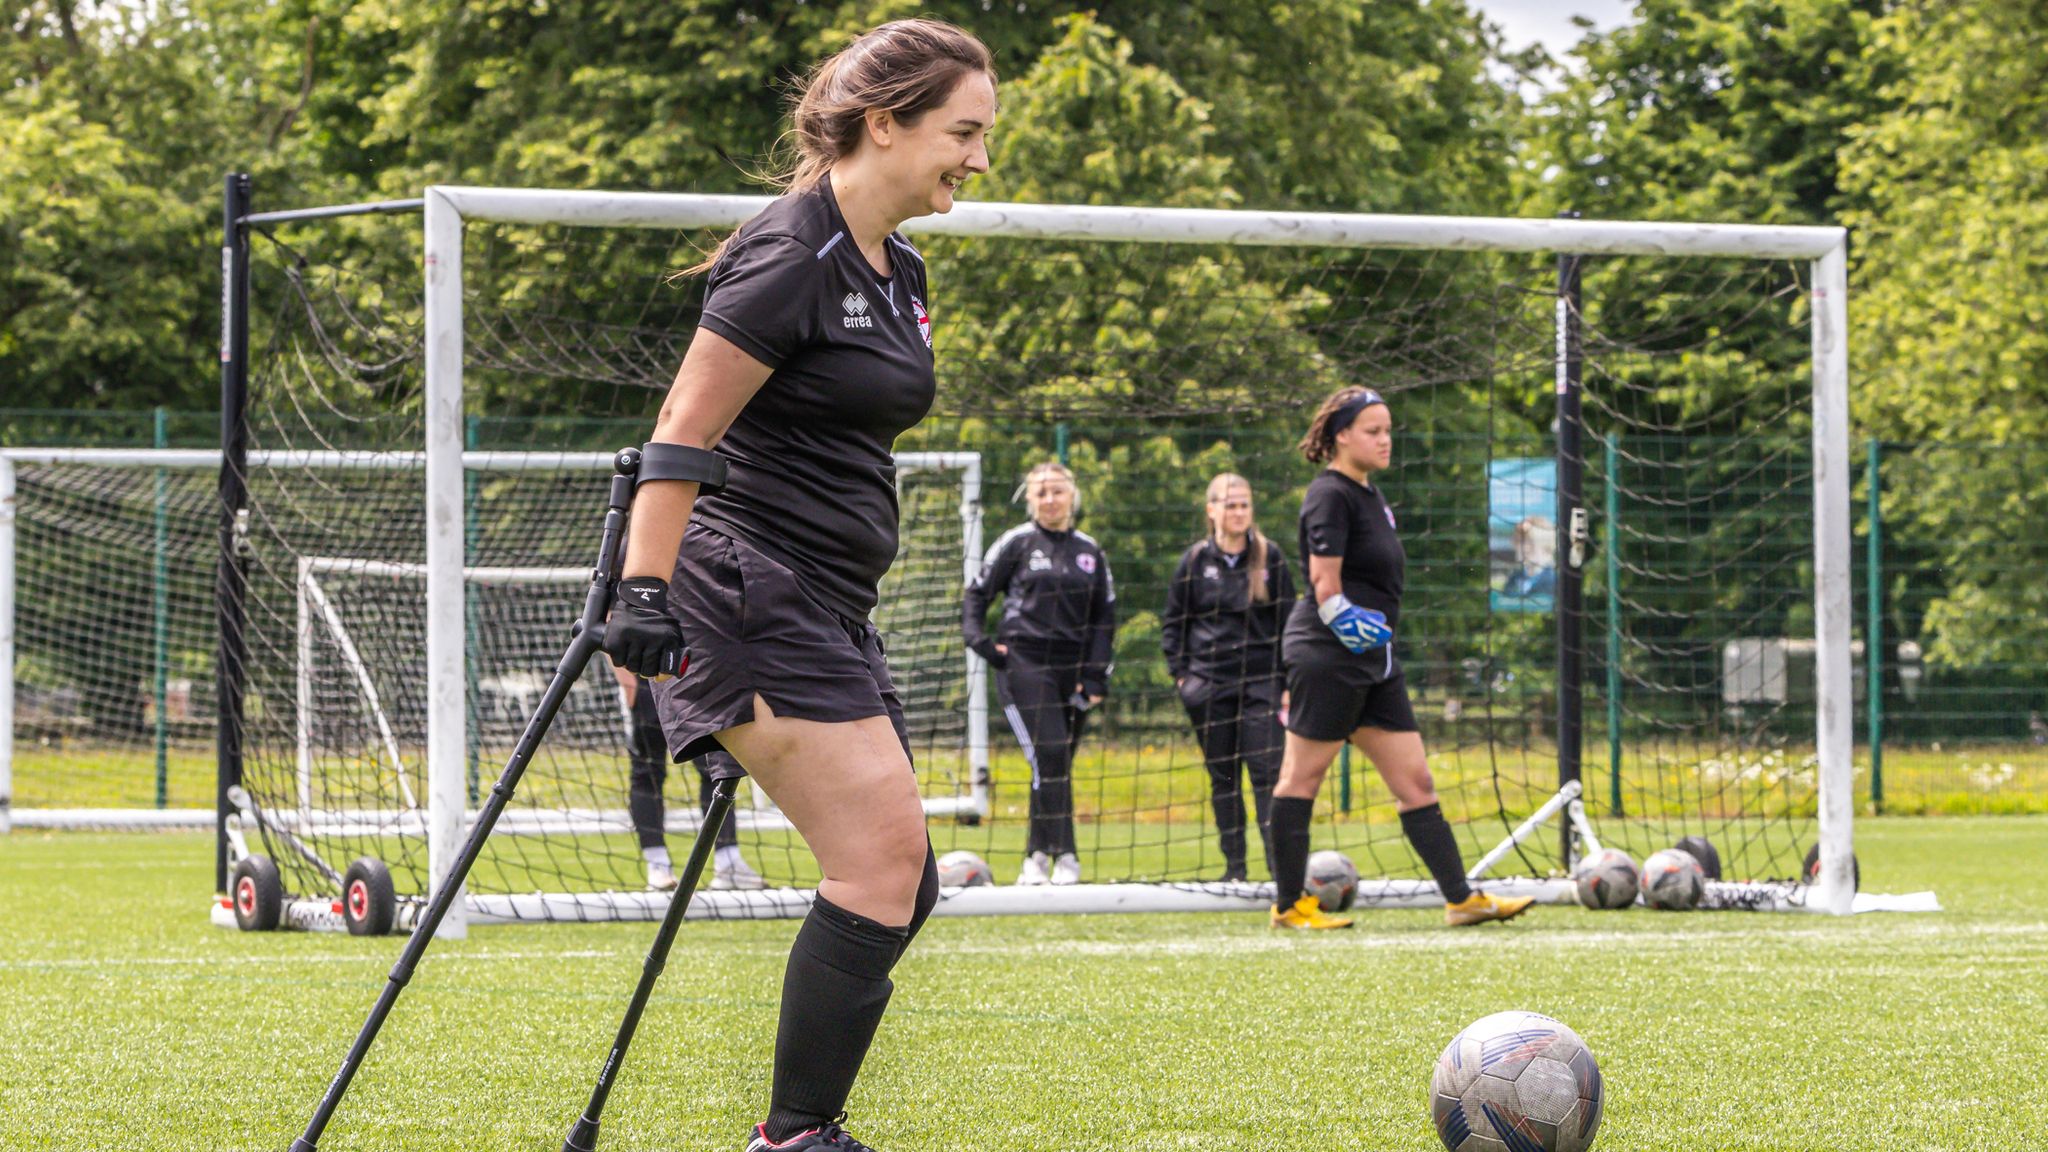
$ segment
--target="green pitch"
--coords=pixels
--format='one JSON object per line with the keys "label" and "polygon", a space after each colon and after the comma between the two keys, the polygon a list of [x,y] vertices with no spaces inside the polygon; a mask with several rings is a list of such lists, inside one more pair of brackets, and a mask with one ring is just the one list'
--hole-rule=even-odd
{"label": "green pitch", "polygon": [[[1451,932],[1423,912],[1366,912],[1357,930],[1309,939],[1273,936],[1256,917],[1213,915],[935,920],[897,973],[897,998],[852,1104],[858,1135],[884,1149],[1437,1149],[1424,1102],[1432,1059],[1463,1023],[1499,1009],[1530,1008],[1560,1016],[1587,1038],[1608,1077],[1601,1149],[2010,1149],[2048,1132],[2048,920],[2025,864],[2048,860],[2048,818],[1864,820],[1858,850],[1873,890],[1937,889],[1948,912],[1837,921],[1804,915],[1597,913],[1548,908],[1515,925]],[[397,938],[239,934],[206,925],[211,850],[205,837],[17,834],[0,838],[0,1149],[283,1150],[299,1132],[400,950]],[[635,976],[652,925],[491,927],[431,951],[321,1146],[323,1150],[554,1149],[586,1094]],[[687,925],[606,1115],[605,1150],[734,1149],[762,1110],[783,958],[794,923]]]}

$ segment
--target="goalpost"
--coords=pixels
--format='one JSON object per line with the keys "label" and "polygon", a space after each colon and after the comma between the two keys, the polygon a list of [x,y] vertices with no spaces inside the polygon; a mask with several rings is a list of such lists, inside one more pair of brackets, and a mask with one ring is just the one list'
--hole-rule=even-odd
{"label": "goalpost", "polygon": [[[1561,875],[1591,835],[1642,856],[1682,834],[1717,837],[1732,881],[1709,890],[1721,905],[1853,908],[1846,267],[1841,229],[968,204],[909,226],[932,263],[941,396],[931,420],[900,444],[906,548],[882,604],[892,670],[906,693],[937,848],[971,848],[1007,871],[1022,835],[1017,751],[986,739],[985,669],[958,646],[958,590],[979,559],[983,484],[1000,493],[1035,459],[1071,456],[1125,603],[1116,679],[1075,770],[1089,885],[949,891],[942,912],[1258,907],[1259,886],[1215,881],[1207,776],[1156,652],[1156,605],[1174,557],[1199,530],[1199,489],[1215,469],[1251,476],[1267,535],[1287,547],[1303,470],[1287,449],[1312,401],[1341,383],[1369,383],[1394,397],[1399,447],[1386,485],[1411,552],[1411,610],[1401,644],[1448,813],[1487,883],[1569,900]],[[413,901],[447,866],[498,746],[477,701],[506,700],[567,641],[522,607],[481,631],[516,585],[548,599],[586,569],[599,498],[558,450],[546,467],[479,469],[478,414],[547,384],[582,414],[642,430],[693,327],[697,286],[662,277],[763,206],[765,198],[433,187],[421,200],[256,214],[246,178],[231,177],[224,224],[223,429],[219,491],[218,658],[223,854],[266,846],[303,902],[300,926],[333,922],[331,874],[357,852],[386,860]],[[508,826],[449,920],[658,916],[663,899],[635,887],[616,700],[592,689],[590,713],[549,738]],[[1360,856],[1363,900],[1386,907],[1435,900],[1369,771],[1343,762],[1318,805],[1317,843]],[[1550,457],[1556,474],[1523,527],[1556,533],[1557,593],[1540,613],[1518,608],[1485,573],[1505,546],[1486,535],[1510,473]],[[783,915],[802,910],[814,865],[771,810],[743,809],[743,841],[778,889],[701,895],[703,916]],[[1816,656],[1810,697],[1744,698],[1720,655],[1782,643],[1808,640]],[[479,635],[538,638],[494,668]],[[1819,869],[1810,888],[1791,884],[1816,821]],[[534,446],[598,447],[572,423]],[[612,767],[550,768],[587,747]],[[380,471],[334,466],[342,458],[404,462]],[[320,812],[376,816],[323,824]]]}

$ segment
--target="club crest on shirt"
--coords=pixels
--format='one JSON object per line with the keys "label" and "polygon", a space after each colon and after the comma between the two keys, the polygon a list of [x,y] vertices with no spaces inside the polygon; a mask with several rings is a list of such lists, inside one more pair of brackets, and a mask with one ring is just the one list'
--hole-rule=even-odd
{"label": "club crest on shirt", "polygon": [[931,321],[924,304],[913,295],[910,299],[919,330],[928,349],[932,347],[933,342]]}
{"label": "club crest on shirt", "polygon": [[1220,571],[1214,564],[1204,566],[1203,573],[1203,578],[1209,580],[1216,580],[1220,578]]}
{"label": "club crest on shirt", "polygon": [[1076,557],[1076,565],[1083,573],[1092,574],[1096,568],[1096,558],[1091,554],[1084,553]]}
{"label": "club crest on shirt", "polygon": [[842,300],[842,307],[846,314],[843,318],[843,325],[847,328],[873,328],[873,319],[868,314],[869,304],[862,293],[855,291],[847,294]]}

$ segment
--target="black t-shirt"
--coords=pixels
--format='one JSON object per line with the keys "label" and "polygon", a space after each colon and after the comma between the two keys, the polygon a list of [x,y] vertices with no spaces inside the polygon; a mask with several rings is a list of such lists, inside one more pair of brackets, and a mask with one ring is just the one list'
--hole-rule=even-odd
{"label": "black t-shirt", "polygon": [[[1333,469],[1326,469],[1308,485],[1298,524],[1305,575],[1309,556],[1342,557],[1340,574],[1343,594],[1357,606],[1379,610],[1397,631],[1405,574],[1405,552],[1397,536],[1395,516],[1378,489],[1355,481]],[[1285,635],[1288,662],[1299,663],[1304,659],[1339,661],[1355,659],[1320,619],[1312,580],[1306,581],[1311,590],[1291,612]]]}
{"label": "black t-shirt", "polygon": [[716,447],[730,465],[727,487],[699,498],[695,513],[706,525],[744,540],[792,570],[808,592],[842,615],[864,619],[876,606],[877,584],[897,555],[898,512],[892,449],[896,438],[927,415],[936,392],[924,262],[898,233],[887,238],[893,275],[882,277],[861,254],[838,209],[827,177],[810,189],[781,196],[740,229],[710,273],[700,324],[775,370]]}

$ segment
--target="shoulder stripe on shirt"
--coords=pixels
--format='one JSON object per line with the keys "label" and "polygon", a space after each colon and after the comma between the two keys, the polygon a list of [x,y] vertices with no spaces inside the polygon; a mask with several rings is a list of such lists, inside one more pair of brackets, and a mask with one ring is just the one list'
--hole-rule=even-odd
{"label": "shoulder stripe on shirt", "polygon": [[1011,529],[1000,535],[985,553],[984,563],[991,562],[998,556],[1005,546],[1018,536],[1031,532],[1036,526],[1030,522]]}
{"label": "shoulder stripe on shirt", "polygon": [[845,234],[843,230],[834,233],[830,239],[816,252],[815,257],[821,260],[844,238]]}
{"label": "shoulder stripe on shirt", "polygon": [[910,256],[922,267],[925,263],[920,252],[906,240],[893,233],[887,238]]}

